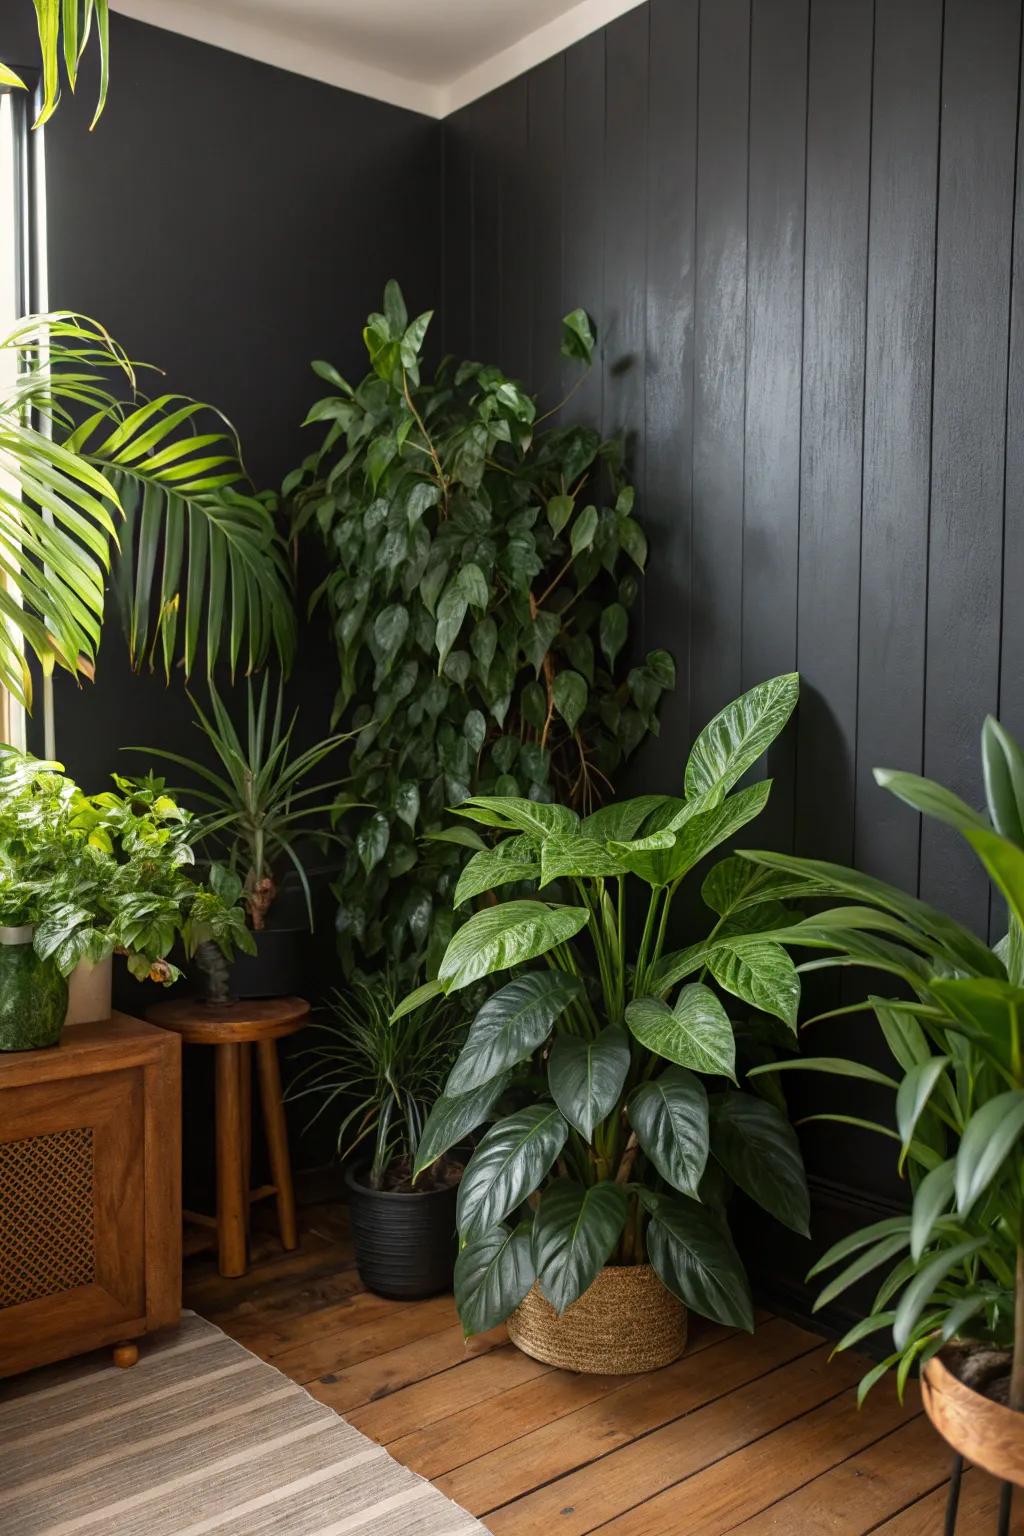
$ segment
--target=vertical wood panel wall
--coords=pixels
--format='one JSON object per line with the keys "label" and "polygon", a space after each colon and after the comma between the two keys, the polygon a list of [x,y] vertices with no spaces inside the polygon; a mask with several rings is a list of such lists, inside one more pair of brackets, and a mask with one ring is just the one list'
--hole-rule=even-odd
{"label": "vertical wood panel wall", "polygon": [[[556,395],[559,314],[583,304],[598,322],[602,357],[571,409],[627,440],[653,556],[643,598],[641,643],[673,651],[681,680],[638,770],[648,788],[676,788],[689,739],[712,711],[761,677],[796,666],[804,678],[798,723],[771,763],[777,792],[758,835],[780,846],[858,864],[944,905],[984,933],[990,925],[987,886],[945,828],[927,827],[873,784],[875,764],[924,771],[979,801],[978,732],[987,711],[1024,733],[1024,349],[1021,342],[1020,0],[653,0],[444,123],[446,346],[523,368],[548,401]],[[817,1162],[846,1184],[884,1190],[888,1160],[855,1140],[823,1140]]]}

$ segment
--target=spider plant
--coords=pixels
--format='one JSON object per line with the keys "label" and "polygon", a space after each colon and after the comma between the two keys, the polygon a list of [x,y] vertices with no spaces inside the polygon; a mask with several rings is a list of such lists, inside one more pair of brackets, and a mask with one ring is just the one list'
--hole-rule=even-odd
{"label": "spider plant", "polygon": [[283,711],[283,684],[278,680],[274,709],[270,709],[270,680],[265,674],[257,691],[251,679],[247,681],[247,717],[244,741],[211,681],[209,714],[190,695],[198,726],[213,749],[223,771],[214,770],[205,763],[167,749],[130,747],[186,768],[202,786],[177,791],[185,800],[194,799],[207,808],[196,820],[197,840],[216,844],[227,866],[241,878],[251,925],[261,931],[277,893],[277,872],[283,861],[288,860],[300,878],[311,929],[314,917],[308,876],[295,844],[308,835],[322,842],[337,837],[330,824],[345,801],[334,793],[345,779],[306,785],[305,779],[354,733],[335,734],[292,756],[292,741],[298,710],[285,726]]}
{"label": "spider plant", "polygon": [[111,574],[134,665],[160,658],[166,675],[180,656],[187,677],[204,649],[209,672],[221,656],[252,671],[274,649],[287,667],[295,645],[288,556],[267,505],[250,493],[236,434],[218,411],[186,397],[166,392],[148,400],[139,392],[136,367],[100,324],[83,316],[63,311],[24,318],[0,346],[18,362],[12,382],[0,388],[0,684],[30,708],[31,680],[23,649],[33,652],[47,673],[57,664],[75,675],[91,675],[100,640],[107,580]]}
{"label": "spider plant", "polygon": [[[51,117],[58,104],[60,96],[60,63],[62,55],[68,85],[74,92],[79,67],[90,39],[94,20],[98,39],[100,77],[96,109],[90,127],[94,127],[106,105],[109,77],[109,0],[33,0],[41,53],[42,81],[42,102],[34,126],[39,127]],[[26,83],[8,66],[0,62],[0,85],[27,90]]]}
{"label": "spider plant", "polygon": [[288,1098],[324,1097],[310,1124],[334,1106],[343,1112],[337,1135],[338,1156],[352,1156],[365,1146],[372,1148],[368,1181],[373,1189],[380,1189],[389,1173],[410,1179],[427,1115],[439,1096],[465,1036],[465,1011],[442,998],[391,1023],[391,1015],[403,990],[394,972],[388,971],[371,978],[357,976],[348,995],[336,991],[329,1008],[332,1022],[318,1025],[323,1042],[304,1054],[309,1059],[294,1081]]}

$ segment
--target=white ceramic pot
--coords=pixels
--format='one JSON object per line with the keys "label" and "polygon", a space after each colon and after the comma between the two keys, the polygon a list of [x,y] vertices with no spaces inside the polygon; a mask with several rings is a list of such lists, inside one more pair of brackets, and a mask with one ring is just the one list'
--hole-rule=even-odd
{"label": "white ceramic pot", "polygon": [[72,1025],[105,1020],[112,1015],[112,956],[108,957],[95,965],[83,958],[69,976],[68,1007],[65,1024]]}
{"label": "white ceramic pot", "polygon": [[32,942],[35,930],[34,925],[14,926],[0,926],[0,945],[13,946],[21,946]]}

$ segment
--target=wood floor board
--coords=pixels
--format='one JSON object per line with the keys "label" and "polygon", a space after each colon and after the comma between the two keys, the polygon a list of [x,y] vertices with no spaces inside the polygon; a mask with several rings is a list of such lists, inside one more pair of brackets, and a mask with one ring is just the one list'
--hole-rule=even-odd
{"label": "wood floor board", "polygon": [[[711,1454],[722,1455],[842,1389],[852,1376],[849,1366],[826,1378],[827,1352],[809,1333],[777,1319],[750,1337],[737,1336],[692,1359],[687,1357],[653,1376],[637,1378],[627,1387],[568,1417],[546,1425],[440,1477],[429,1473],[451,1498],[482,1516],[566,1475],[574,1482],[573,1497],[563,1498],[553,1486],[531,1496],[543,1507],[508,1516],[496,1513],[490,1523],[493,1531],[541,1531],[556,1514],[560,1531],[583,1533],[636,1504],[636,1487],[658,1491],[687,1474],[689,1458],[699,1452],[694,1468],[702,1466]],[[404,1448],[396,1444],[392,1452],[404,1461]],[[568,1502],[575,1511],[566,1518],[563,1511]]]}
{"label": "wood floor board", "polygon": [[[820,1337],[762,1312],[752,1337],[693,1320],[688,1353],[666,1370],[636,1377],[586,1377],[551,1369],[514,1349],[502,1328],[465,1343],[450,1296],[414,1303],[390,1301],[363,1291],[354,1263],[344,1208],[318,1207],[301,1212],[302,1242],[297,1253],[283,1254],[266,1211],[257,1212],[252,1267],[238,1280],[220,1277],[211,1254],[188,1259],[185,1303],[234,1335],[484,1520],[497,1536],[773,1536],[939,1536],[945,1504],[949,1454],[921,1414],[915,1388],[901,1409],[889,1384],[881,1384],[858,1413],[853,1392],[864,1362],[844,1356],[832,1362]],[[985,1475],[970,1469],[964,1477],[960,1536],[993,1529],[999,1487]],[[1012,1536],[1024,1536],[1018,1515]]]}

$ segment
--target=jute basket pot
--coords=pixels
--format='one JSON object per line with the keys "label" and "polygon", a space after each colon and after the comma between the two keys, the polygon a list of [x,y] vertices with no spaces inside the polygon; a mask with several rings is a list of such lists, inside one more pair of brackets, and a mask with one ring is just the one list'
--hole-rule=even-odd
{"label": "jute basket pot", "polygon": [[610,1266],[601,1270],[588,1290],[559,1317],[535,1284],[507,1322],[509,1338],[526,1354],[545,1363],[582,1373],[606,1375],[628,1374],[657,1369],[677,1359],[685,1349],[687,1337],[687,1309],[662,1284],[651,1265]]}
{"label": "jute basket pot", "polygon": [[1024,1414],[992,1400],[964,1384],[942,1357],[947,1351],[942,1351],[925,1364],[922,1383],[922,1396],[926,1413],[934,1426],[951,1447],[971,1463],[984,1469],[1002,1481],[1024,1485]]}

